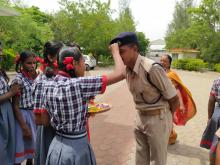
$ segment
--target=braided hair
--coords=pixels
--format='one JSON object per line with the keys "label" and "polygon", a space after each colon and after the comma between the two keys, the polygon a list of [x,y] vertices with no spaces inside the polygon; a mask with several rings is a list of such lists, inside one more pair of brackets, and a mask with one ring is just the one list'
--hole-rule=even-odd
{"label": "braided hair", "polygon": [[67,64],[65,63],[65,59],[69,58],[67,57],[72,57],[74,62],[79,63],[80,59],[83,58],[83,57],[78,47],[65,47],[61,49],[59,53],[58,60],[59,69],[67,73],[72,77],[77,77],[75,69],[75,67],[73,66],[68,67],[69,64]]}
{"label": "braided hair", "polygon": [[53,65],[54,61],[49,60],[48,56],[49,54],[51,58],[56,57],[59,51],[63,45],[63,43],[59,41],[49,41],[45,43],[43,52],[44,62],[45,64],[49,64],[48,65],[45,69],[45,71],[44,71],[46,76],[49,77],[55,76],[54,75],[54,67]]}
{"label": "braided hair", "polygon": [[43,53],[44,58],[45,62],[46,63],[50,63],[52,62],[48,59],[48,55],[52,56],[50,57],[54,57],[56,56],[58,52],[61,48],[63,45],[63,43],[59,41],[49,41],[45,43]]}
{"label": "braided hair", "polygon": [[4,69],[0,69],[0,75],[4,77],[3,78],[6,80],[7,84],[9,82],[9,78],[8,75],[7,75],[5,70]]}

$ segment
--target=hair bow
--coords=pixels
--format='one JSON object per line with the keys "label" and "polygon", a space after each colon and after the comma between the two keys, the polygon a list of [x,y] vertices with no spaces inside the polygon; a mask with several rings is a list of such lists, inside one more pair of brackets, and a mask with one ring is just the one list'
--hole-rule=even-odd
{"label": "hair bow", "polygon": [[65,57],[63,61],[63,64],[67,65],[66,66],[66,70],[73,70],[74,69],[74,65],[73,64],[74,58],[72,57]]}
{"label": "hair bow", "polygon": [[35,58],[37,62],[38,62],[42,64],[44,64],[45,63],[43,58],[42,58],[38,56],[35,57]]}
{"label": "hair bow", "polygon": [[15,61],[15,63],[19,63],[20,59],[20,54],[16,54]]}

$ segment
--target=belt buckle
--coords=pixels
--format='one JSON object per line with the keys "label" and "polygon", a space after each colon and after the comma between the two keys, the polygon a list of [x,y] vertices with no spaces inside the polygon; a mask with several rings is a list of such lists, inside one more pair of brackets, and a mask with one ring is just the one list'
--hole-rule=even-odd
{"label": "belt buckle", "polygon": [[141,116],[142,115],[151,116],[160,115],[161,114],[161,110],[158,109],[158,110],[144,111],[140,111]]}

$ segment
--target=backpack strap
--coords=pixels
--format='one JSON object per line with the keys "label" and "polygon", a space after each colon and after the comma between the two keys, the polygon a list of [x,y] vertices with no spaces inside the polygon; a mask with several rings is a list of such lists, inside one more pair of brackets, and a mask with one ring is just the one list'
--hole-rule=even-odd
{"label": "backpack strap", "polygon": [[[147,75],[145,74],[146,77],[150,84],[155,88],[156,88],[159,93],[161,93],[158,87],[154,84],[153,83],[150,78],[150,75],[147,71]],[[162,67],[164,67],[159,63],[155,62],[151,65],[153,66],[157,64],[158,65]]]}
{"label": "backpack strap", "polygon": [[140,93],[142,100],[147,104],[154,104],[156,103],[161,99],[162,95],[160,89],[151,81],[149,71],[150,70],[152,66],[157,65],[158,65],[162,67],[163,66],[159,63],[152,61],[154,60],[146,59],[145,57],[144,61],[143,66],[145,69],[145,75],[147,79],[151,86],[152,86],[157,90],[160,95],[154,102],[149,102],[144,99],[143,93]]}

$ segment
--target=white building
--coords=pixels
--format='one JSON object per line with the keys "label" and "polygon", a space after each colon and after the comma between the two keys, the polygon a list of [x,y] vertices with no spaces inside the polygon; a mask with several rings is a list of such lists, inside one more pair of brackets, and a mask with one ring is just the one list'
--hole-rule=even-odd
{"label": "white building", "polygon": [[197,56],[200,52],[198,50],[194,49],[176,48],[170,49],[171,50],[166,50],[166,44],[164,40],[160,39],[157,40],[151,41],[149,45],[149,52],[147,54],[148,57],[158,62],[160,58],[160,56],[164,54],[168,54],[174,59],[194,58],[198,57]]}
{"label": "white building", "polygon": [[177,59],[192,58],[196,58],[197,56],[197,55],[201,52],[195,49],[191,49],[179,48],[176,48],[169,50],[169,55],[170,53],[173,59]]}
{"label": "white building", "polygon": [[152,57],[158,57],[165,53],[167,53],[165,47],[166,46],[165,41],[161,39],[156,39],[158,40],[151,41],[149,45],[149,51],[147,55],[147,56]]}

